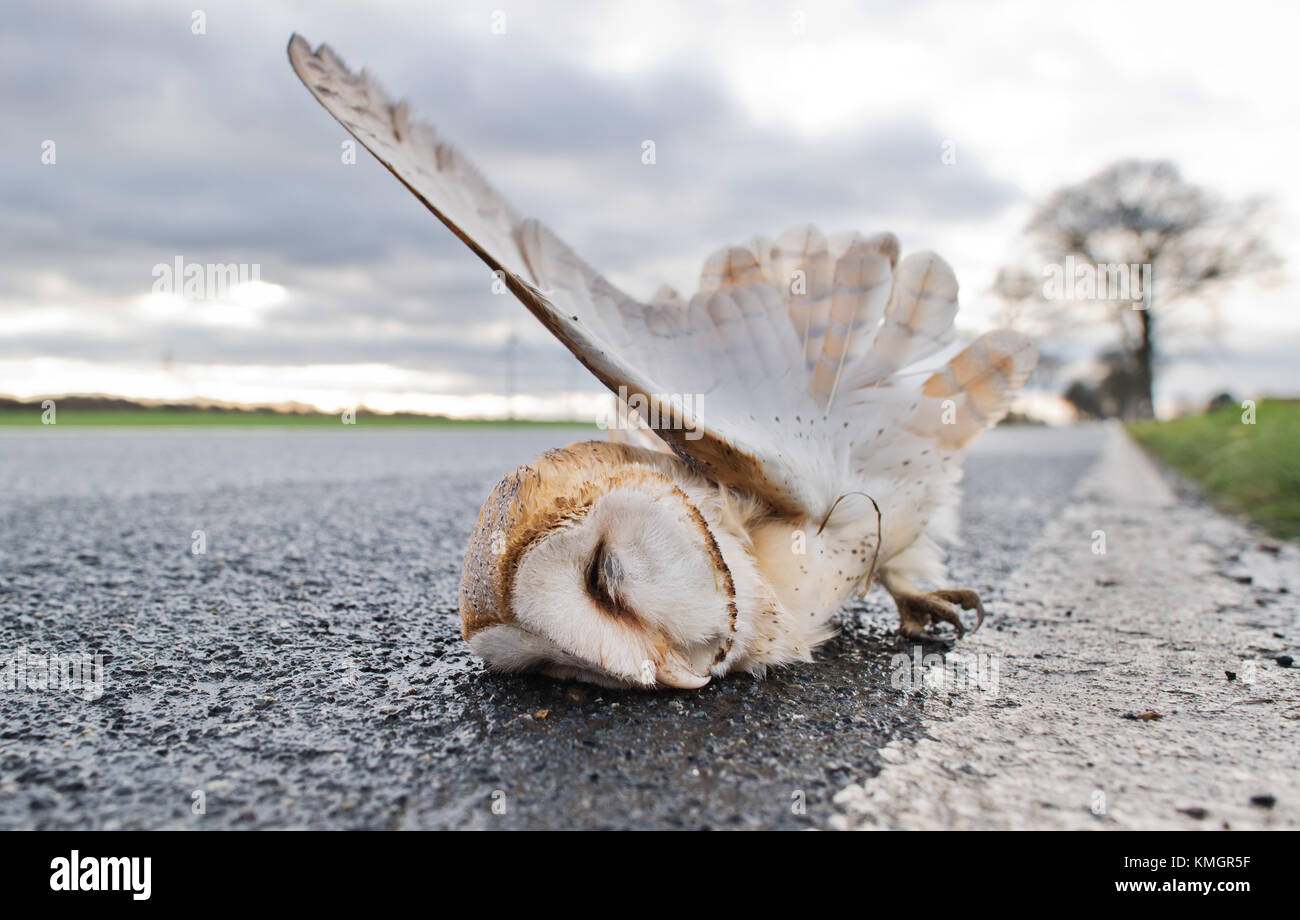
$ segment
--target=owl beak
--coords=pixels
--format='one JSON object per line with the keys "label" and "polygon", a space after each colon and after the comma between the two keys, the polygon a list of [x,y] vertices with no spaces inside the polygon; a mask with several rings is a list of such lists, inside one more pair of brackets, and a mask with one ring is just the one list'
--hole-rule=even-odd
{"label": "owl beak", "polygon": [[702,675],[693,670],[682,656],[675,651],[668,651],[664,656],[664,660],[657,665],[655,677],[658,684],[668,687],[680,689],[700,689],[710,682],[710,675],[706,674]]}

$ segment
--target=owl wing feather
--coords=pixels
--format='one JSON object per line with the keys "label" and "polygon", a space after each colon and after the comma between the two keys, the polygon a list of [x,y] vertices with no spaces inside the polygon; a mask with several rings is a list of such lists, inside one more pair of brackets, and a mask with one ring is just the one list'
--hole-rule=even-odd
{"label": "owl wing feather", "polygon": [[[760,495],[775,511],[795,517],[820,519],[846,491],[867,486],[885,490],[897,484],[902,459],[934,449],[931,464],[953,456],[972,434],[1000,418],[1030,348],[1012,334],[973,351],[969,348],[919,388],[902,385],[896,372],[942,348],[951,332],[957,288],[951,269],[936,255],[919,252],[899,261],[898,241],[890,234],[826,238],[813,226],[794,227],[773,241],[761,238],[717,251],[704,265],[698,292],[687,301],[665,287],[647,304],[628,296],[586,263],[542,223],[520,217],[456,148],[439,138],[429,125],[412,120],[406,102],[393,104],[368,74],[353,74],[326,44],[313,50],[296,34],[287,48],[293,68],[316,99],[494,272],[514,294],[604,385],[630,402],[654,434],[705,475],[720,483]],[[955,397],[967,411],[961,433],[932,428],[929,410]],[[1022,356],[1006,364],[1009,351]]]}

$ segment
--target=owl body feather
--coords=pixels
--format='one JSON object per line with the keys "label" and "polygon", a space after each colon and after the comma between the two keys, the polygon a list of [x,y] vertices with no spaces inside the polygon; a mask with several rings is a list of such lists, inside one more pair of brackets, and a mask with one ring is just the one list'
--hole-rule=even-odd
{"label": "owl body feather", "polygon": [[941,542],[954,537],[961,453],[974,435],[1000,419],[1037,362],[1034,343],[1010,331],[986,333],[933,373],[909,372],[949,344],[957,307],[957,282],[950,267],[934,253],[901,254],[893,234],[825,236],[811,224],[718,250],[704,262],[698,290],[687,300],[665,287],[644,303],[616,288],[540,222],[517,215],[462,154],[388,98],[367,74],[353,75],[326,45],[314,51],[296,35],[288,45],[291,64],[313,95],[507,285],[510,290],[602,383],[625,400],[611,444],[579,444],[545,456],[502,480],[485,503],[465,557],[460,600],[463,635],[491,664],[507,669],[538,668],[554,674],[612,683],[691,686],[732,669],[754,670],[809,657],[844,600],[881,579],[894,593],[943,576]]}

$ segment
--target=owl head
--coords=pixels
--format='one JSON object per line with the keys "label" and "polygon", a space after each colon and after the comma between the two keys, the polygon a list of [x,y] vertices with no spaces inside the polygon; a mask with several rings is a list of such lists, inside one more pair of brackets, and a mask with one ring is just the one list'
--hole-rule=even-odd
{"label": "owl head", "polygon": [[610,686],[699,688],[725,669],[724,662],[736,647],[738,612],[731,562],[745,563],[742,546],[708,516],[707,490],[697,494],[680,460],[661,452],[610,442],[587,442],[548,452],[499,481],[484,504],[465,556],[459,598],[463,637],[490,666],[505,671],[533,671]]}

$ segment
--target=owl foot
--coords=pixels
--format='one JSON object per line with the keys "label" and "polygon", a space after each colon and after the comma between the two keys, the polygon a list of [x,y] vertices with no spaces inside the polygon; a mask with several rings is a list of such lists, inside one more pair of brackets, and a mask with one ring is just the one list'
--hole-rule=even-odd
{"label": "owl foot", "polygon": [[922,594],[900,593],[893,595],[900,614],[899,634],[915,641],[935,638],[926,628],[931,623],[946,622],[954,627],[959,638],[966,634],[966,630],[954,605],[966,610],[974,609],[977,613],[976,623],[971,632],[977,631],[984,619],[985,612],[977,593],[970,588],[933,590]]}

